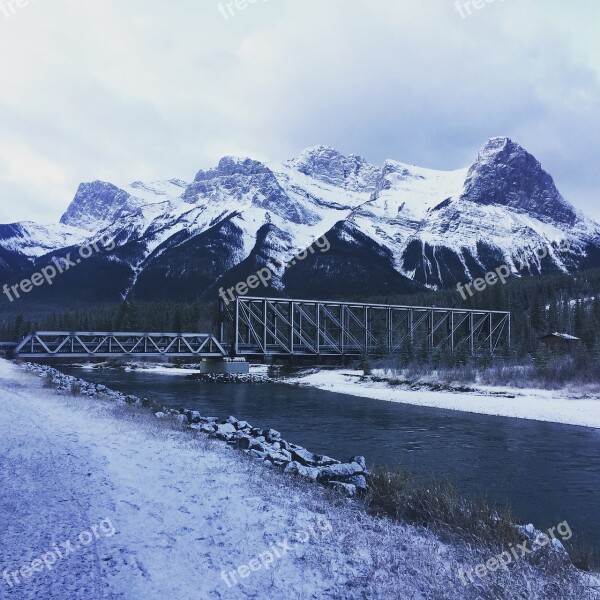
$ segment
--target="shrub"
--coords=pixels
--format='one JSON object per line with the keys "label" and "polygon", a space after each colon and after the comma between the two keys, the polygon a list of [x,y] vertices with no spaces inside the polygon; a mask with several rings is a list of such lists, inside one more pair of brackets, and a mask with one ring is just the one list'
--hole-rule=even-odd
{"label": "shrub", "polygon": [[465,499],[455,487],[450,484],[424,480],[414,475],[384,468],[373,471],[369,477],[370,489],[364,500],[369,511],[380,516],[388,516],[394,519],[424,526],[440,534],[455,537],[478,544],[495,545],[499,544],[506,545],[521,541],[515,526],[510,510],[506,508],[499,510],[492,508],[483,500],[476,501]]}
{"label": "shrub", "polygon": [[[497,548],[504,548],[524,541],[517,529],[510,507],[494,508],[484,499],[472,500],[464,498],[456,487],[451,484],[425,480],[415,475],[386,468],[381,468],[373,471],[368,477],[370,488],[363,500],[368,511],[375,515],[390,517],[396,520],[422,526],[450,541],[461,540],[478,547]],[[574,566],[585,571],[597,571],[599,565],[593,549],[589,545],[572,541],[564,544]],[[554,554],[549,559],[546,551],[545,561],[555,560]]]}
{"label": "shrub", "polygon": [[597,559],[593,548],[587,544],[581,543],[575,543],[569,542],[565,545],[574,565],[581,570],[588,571],[597,570],[600,565],[599,561]]}
{"label": "shrub", "polygon": [[363,376],[367,376],[371,375],[372,371],[371,363],[370,362],[367,356],[363,356],[359,364],[359,368],[363,371]]}

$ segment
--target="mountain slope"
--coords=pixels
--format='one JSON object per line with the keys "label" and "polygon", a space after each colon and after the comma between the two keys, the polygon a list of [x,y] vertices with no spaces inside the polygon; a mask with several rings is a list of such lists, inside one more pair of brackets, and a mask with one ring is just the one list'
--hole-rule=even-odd
{"label": "mountain slope", "polygon": [[[317,252],[286,270],[275,268],[268,293],[280,295],[332,297],[354,296],[367,293],[399,293],[450,286],[473,279],[504,263],[520,275],[600,266],[600,226],[577,211],[561,196],[552,179],[533,156],[509,138],[493,138],[484,145],[470,168],[447,172],[421,168],[390,160],[378,167],[355,155],[345,156],[330,147],[319,146],[305,150],[297,158],[281,163],[264,163],[248,158],[223,157],[215,168],[199,171],[191,183],[175,180],[146,184],[139,182],[120,187],[104,182],[82,183],[58,226],[46,227],[26,223],[0,226],[0,278],[13,282],[76,245],[102,237],[115,239],[116,247],[111,253],[101,254],[56,281],[49,297],[48,290],[36,290],[36,300],[89,299],[79,288],[95,277],[93,288],[103,288],[102,299],[139,298],[215,298],[220,287],[232,287],[272,261],[287,262],[324,234],[331,244],[327,253]],[[536,257],[535,249],[549,248],[547,258]],[[557,240],[566,240],[570,248],[558,247]]]}

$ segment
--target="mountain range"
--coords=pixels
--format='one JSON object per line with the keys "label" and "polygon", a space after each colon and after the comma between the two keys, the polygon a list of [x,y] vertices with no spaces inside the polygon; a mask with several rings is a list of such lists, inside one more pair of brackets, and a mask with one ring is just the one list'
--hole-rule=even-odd
{"label": "mountain range", "polygon": [[[223,157],[215,168],[199,171],[191,183],[176,179],[149,183],[137,182],[121,186],[102,181],[82,183],[58,224],[45,225],[29,222],[0,225],[0,282],[15,283],[41,269],[53,257],[63,256],[99,238],[115,240],[114,250],[95,254],[29,295],[33,301],[49,303],[137,300],[216,298],[219,288],[229,288],[273,261],[286,262],[324,235],[331,245],[327,252],[316,252],[287,269],[275,268],[269,290],[256,290],[257,295],[330,298],[393,294],[448,287],[477,278],[503,264],[520,276],[562,271],[567,272],[600,266],[600,226],[566,201],[535,157],[509,138],[496,136],[485,143],[470,167],[453,171],[439,171],[388,160],[377,166],[356,155],[345,156],[331,147],[317,146],[303,151],[297,158],[279,163],[265,163],[248,158]],[[537,248],[548,248],[547,256],[540,258]]]}

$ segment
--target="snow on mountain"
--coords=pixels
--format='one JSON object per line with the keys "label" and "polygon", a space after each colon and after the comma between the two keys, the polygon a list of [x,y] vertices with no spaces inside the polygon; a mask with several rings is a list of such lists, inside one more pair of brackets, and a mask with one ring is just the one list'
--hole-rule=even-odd
{"label": "snow on mountain", "polygon": [[353,154],[346,157],[336,150],[326,146],[316,146],[301,153],[298,158],[289,161],[290,167],[299,172],[311,178],[331,185],[335,187],[358,192],[369,192],[373,190],[380,175],[380,169],[367,163],[365,159]]}
{"label": "snow on mountain", "polygon": [[[509,138],[492,138],[483,146],[471,167],[447,172],[415,167],[391,159],[376,167],[357,155],[345,156],[333,148],[318,146],[303,151],[297,158],[279,163],[264,163],[248,158],[223,157],[213,169],[199,171],[191,183],[175,180],[118,186],[100,181],[81,184],[59,225],[51,229],[31,224],[0,226],[0,260],[16,269],[21,258],[39,256],[102,235],[115,239],[118,247],[102,260],[111,262],[122,296],[152,297],[171,294],[195,297],[212,294],[220,285],[236,283],[274,259],[288,260],[325,234],[332,243],[327,255],[315,255],[284,273],[282,268],[273,274],[272,287],[280,293],[309,292],[326,296],[363,293],[366,289],[393,292],[448,286],[477,277],[501,264],[526,274],[600,266],[600,226],[577,211],[561,196],[552,179],[535,158]],[[533,252],[540,247],[549,247],[549,256],[541,261]],[[568,240],[570,250],[558,248],[557,239]],[[523,259],[529,266],[519,271]]]}
{"label": "snow on mountain", "polygon": [[[451,285],[458,280],[468,281],[483,274],[500,264],[507,264],[516,274],[522,258],[529,264],[528,270],[532,273],[543,272],[544,266],[534,253],[537,248],[549,248],[549,264],[544,267],[568,271],[586,259],[590,245],[597,248],[600,240],[600,227],[579,213],[565,201],[556,188],[552,179],[533,156],[507,138],[493,138],[482,148],[477,159],[469,169],[445,173],[410,167],[389,161],[384,166],[384,184],[373,200],[360,208],[351,218],[357,227],[379,243],[393,250],[395,268],[409,278],[430,288]],[[558,251],[555,240],[565,240],[572,246],[570,251]]]}
{"label": "snow on mountain", "polygon": [[566,202],[557,189],[550,175],[543,170],[539,162],[516,143],[507,138],[497,137],[489,140],[480,151],[476,161],[470,168],[465,181],[462,198],[482,205],[493,205],[504,206],[518,212],[526,212],[540,219],[572,225],[577,221],[578,216],[573,207]]}
{"label": "snow on mountain", "polygon": [[185,191],[189,184],[182,180],[176,179],[172,179],[167,181],[156,181],[149,184],[139,181],[124,186],[121,188],[132,196],[145,200],[148,204],[152,204],[170,199],[179,198]]}
{"label": "snow on mountain", "polygon": [[57,249],[82,243],[86,236],[86,232],[80,229],[66,225],[55,224],[43,225],[32,222],[23,222],[0,226],[0,245],[4,250],[18,253],[27,258],[37,258]]}
{"label": "snow on mountain", "polygon": [[122,187],[118,187],[113,184],[101,181],[80,184],[76,194],[68,209],[61,218],[60,223],[95,232],[120,220],[125,220],[131,217],[142,219],[147,218],[145,213],[157,205],[162,205],[161,210],[165,212],[180,204],[179,199],[187,187],[185,182],[178,180],[172,180],[165,182],[155,182],[148,184],[138,181]]}

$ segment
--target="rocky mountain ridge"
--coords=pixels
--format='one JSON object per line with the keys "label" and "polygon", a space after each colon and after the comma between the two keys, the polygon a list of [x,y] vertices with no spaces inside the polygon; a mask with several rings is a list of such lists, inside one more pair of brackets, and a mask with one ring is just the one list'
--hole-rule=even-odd
{"label": "rocky mountain ridge", "polygon": [[[112,301],[121,299],[216,298],[217,289],[237,284],[273,260],[283,263],[324,235],[332,245],[327,253],[315,253],[287,270],[276,269],[268,290],[258,290],[272,295],[334,297],[396,293],[450,286],[474,279],[504,263],[519,276],[600,266],[600,226],[579,212],[561,196],[551,177],[531,154],[507,137],[490,138],[468,169],[436,171],[389,160],[376,167],[357,155],[345,156],[333,148],[318,146],[303,151],[297,158],[281,163],[264,163],[248,158],[223,157],[215,168],[198,171],[193,181],[137,182],[124,186],[99,181],[81,184],[59,224],[46,227],[30,223],[0,225],[0,281],[15,282],[57,255],[102,236],[114,239],[117,246],[112,252],[95,256],[59,279],[51,289],[39,289],[39,300],[49,302],[66,298],[82,301]],[[541,260],[534,250],[546,246],[549,254]],[[566,239],[568,250],[555,243]]]}

